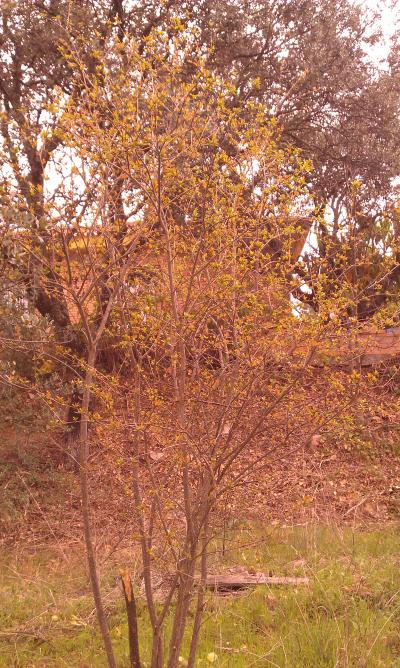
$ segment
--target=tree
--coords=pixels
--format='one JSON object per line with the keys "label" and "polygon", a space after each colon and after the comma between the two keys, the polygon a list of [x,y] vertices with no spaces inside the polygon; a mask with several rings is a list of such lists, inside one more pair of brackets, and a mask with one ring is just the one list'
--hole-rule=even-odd
{"label": "tree", "polygon": [[[307,177],[310,166],[295,149],[281,148],[276,123],[269,121],[266,107],[252,102],[231,105],[236,90],[208,70],[205,57],[192,51],[195,35],[175,21],[173,34],[158,30],[147,39],[145,53],[135,41],[108,42],[101,68],[92,74],[76,49],[68,56],[82,93],[63,107],[63,143],[71,153],[91,204],[79,226],[82,242],[94,235],[99,249],[105,248],[116,223],[108,217],[109,172],[120,174],[125,234],[113,251],[116,261],[130,253],[131,263],[116,297],[109,326],[115,347],[124,353],[134,383],[113,382],[110,424],[122,430],[131,446],[131,490],[141,554],[147,606],[153,630],[151,666],[177,667],[186,631],[190,631],[188,665],[194,666],[203,611],[208,552],[226,496],[269,458],[303,446],[334,415],[339,405],[329,406],[322,417],[304,398],[305,389],[317,372],[311,363],[329,344],[333,328],[326,316],[332,308],[346,309],[345,297],[325,295],[320,315],[299,317],[294,311],[286,278],[293,266],[293,249],[303,228],[296,222],[308,213]],[[156,605],[154,576],[158,569],[169,573],[168,590],[162,607]],[[105,393],[103,379],[94,373],[89,377],[93,392]],[[89,253],[89,267],[96,277],[105,271],[100,261],[94,264]],[[194,596],[196,600],[193,625],[187,630],[189,612]],[[98,227],[93,225],[90,211],[98,213]],[[295,407],[302,403],[302,414],[297,418]],[[167,621],[171,620],[171,634],[166,636]],[[82,261],[73,270],[82,272]]]}

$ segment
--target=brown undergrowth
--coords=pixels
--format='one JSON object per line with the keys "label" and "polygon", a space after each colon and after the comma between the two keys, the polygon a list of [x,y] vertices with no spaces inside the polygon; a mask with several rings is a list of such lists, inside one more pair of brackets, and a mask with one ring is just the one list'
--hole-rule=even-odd
{"label": "brown undergrowth", "polygon": [[[239,521],[261,521],[266,524],[279,525],[305,524],[311,521],[319,523],[353,523],[370,525],[398,519],[400,512],[400,460],[393,432],[383,424],[382,431],[375,430],[375,441],[351,447],[322,437],[308,447],[277,453],[262,461],[257,469],[235,488],[221,509],[221,529],[233,526]],[[19,543],[31,547],[47,544],[73,545],[81,542],[81,517],[78,476],[66,467],[61,438],[56,434],[25,431],[17,433],[8,429],[3,431],[1,446],[1,490],[0,494],[1,540],[4,544]],[[90,481],[92,514],[96,543],[110,552],[130,541],[135,531],[133,519],[133,502],[130,485],[130,443],[116,430],[105,440],[98,441],[93,432]],[[152,464],[156,477],[173,490],[175,481],[165,453],[154,451]],[[175,515],[176,523],[182,521],[178,506]]]}

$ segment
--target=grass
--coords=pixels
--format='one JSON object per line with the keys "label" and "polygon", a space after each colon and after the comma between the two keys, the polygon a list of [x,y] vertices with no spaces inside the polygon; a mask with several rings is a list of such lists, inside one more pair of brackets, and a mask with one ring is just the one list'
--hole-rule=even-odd
{"label": "grass", "polygon": [[[242,525],[232,530],[225,557],[213,557],[220,569],[233,564],[280,574],[308,575],[311,579],[310,587],[268,589],[261,587],[239,596],[225,597],[209,596],[198,656],[198,666],[211,666],[207,656],[212,651],[218,657],[213,665],[237,668],[263,667],[296,668],[400,668],[400,530],[395,526],[366,531],[320,527],[285,529],[262,529]],[[93,606],[84,572],[84,564],[77,555],[69,555],[66,562],[56,551],[31,555],[2,554],[0,581],[0,668],[55,668],[100,668],[106,666],[93,613]],[[121,596],[115,580],[119,564],[103,564],[102,575],[111,629],[119,667],[128,667],[127,630]],[[150,631],[145,609],[141,603],[139,620],[144,662],[148,661]],[[183,649],[183,665],[187,650]]]}

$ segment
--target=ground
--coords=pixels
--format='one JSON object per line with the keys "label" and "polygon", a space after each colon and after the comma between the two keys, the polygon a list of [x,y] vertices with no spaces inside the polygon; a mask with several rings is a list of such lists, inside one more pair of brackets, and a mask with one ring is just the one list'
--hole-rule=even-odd
{"label": "ground", "polygon": [[[226,556],[213,566],[221,570],[239,562],[249,568],[265,569],[279,574],[308,575],[311,586],[271,588],[260,586],[243,594],[223,597],[210,594],[207,601],[206,615],[198,657],[198,666],[210,665],[210,657],[219,666],[238,668],[253,666],[273,666],[281,668],[400,668],[400,533],[397,526],[387,526],[383,529],[366,531],[312,526],[282,529],[243,524],[230,532]],[[94,618],[93,605],[85,576],[82,553],[78,549],[64,553],[55,547],[47,550],[3,552],[0,585],[1,609],[0,666],[26,668],[103,668],[105,663]],[[104,561],[100,557],[103,587],[111,629],[120,668],[128,668],[127,631],[121,594],[116,577],[119,566],[129,564],[134,573],[135,565],[125,550]],[[149,624],[141,600],[139,606],[139,626],[145,667],[148,658]],[[182,660],[184,666],[187,647],[183,649]]]}
{"label": "ground", "polygon": [[[219,547],[211,567],[219,572],[239,567],[268,571],[276,575],[308,575],[310,586],[274,588],[258,587],[241,595],[222,597],[209,594],[199,653],[199,666],[216,665],[229,667],[270,666],[281,668],[400,668],[400,589],[399,458],[394,450],[380,445],[376,452],[330,448],[326,444],[313,452],[300,453],[265,467],[257,482],[238,497],[240,512],[227,508],[224,556]],[[84,551],[82,544],[79,494],[76,475],[65,469],[56,435],[24,431],[17,436],[11,431],[5,432],[2,447],[2,489],[1,494],[2,540],[0,574],[0,667],[39,668],[101,668],[105,665],[86,574]],[[127,630],[118,576],[121,566],[131,568],[139,598],[139,623],[144,662],[148,661],[149,626],[141,596],[141,581],[129,530],[132,516],[129,493],[121,510],[124,477],[105,465],[107,458],[100,449],[95,455],[91,481],[96,541],[107,610],[120,668],[128,668]]]}

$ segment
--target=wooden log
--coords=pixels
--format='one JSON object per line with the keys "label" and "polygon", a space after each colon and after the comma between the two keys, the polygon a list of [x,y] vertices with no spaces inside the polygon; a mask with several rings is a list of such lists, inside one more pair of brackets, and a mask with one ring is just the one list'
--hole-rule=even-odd
{"label": "wooden log", "polygon": [[309,584],[309,578],[305,577],[280,577],[270,576],[264,573],[257,573],[253,574],[240,572],[235,574],[225,574],[221,575],[215,574],[208,574],[206,581],[206,588],[218,591],[235,591],[259,585],[278,586],[293,586]]}

